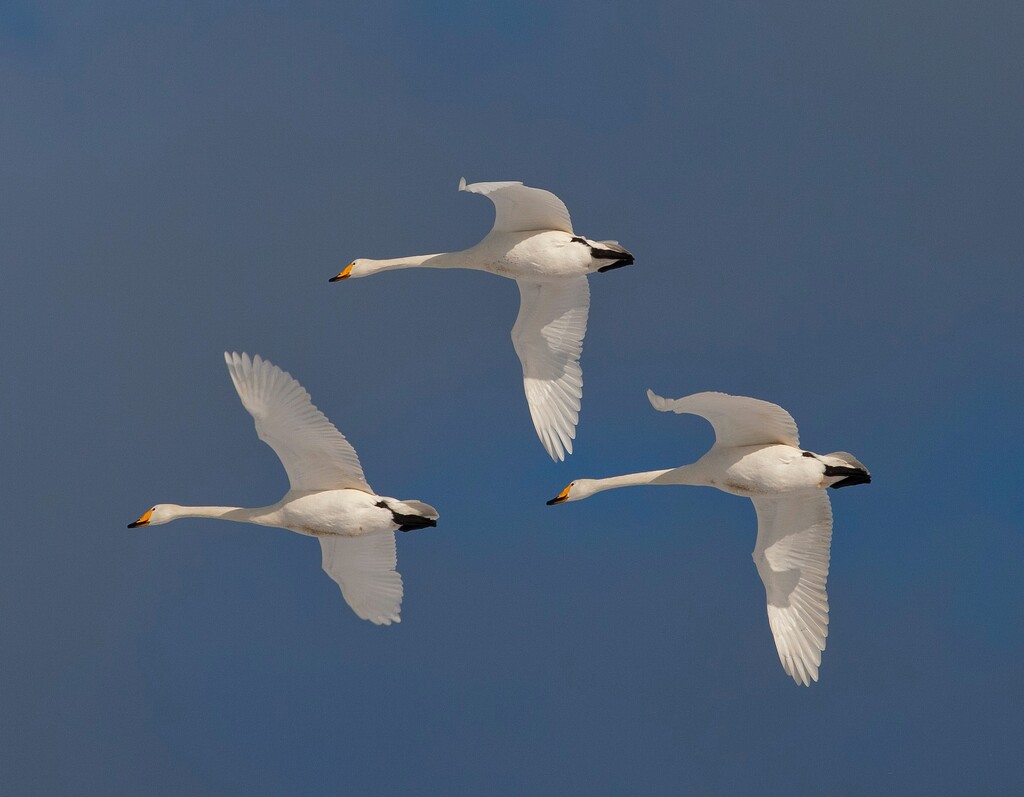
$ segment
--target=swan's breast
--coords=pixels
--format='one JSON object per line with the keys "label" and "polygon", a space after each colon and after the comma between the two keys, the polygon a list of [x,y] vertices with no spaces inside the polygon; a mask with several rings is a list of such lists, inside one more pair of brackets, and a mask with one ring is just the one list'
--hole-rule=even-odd
{"label": "swan's breast", "polygon": [[582,276],[593,270],[589,247],[577,242],[567,233],[555,231],[542,231],[493,234],[478,245],[488,261],[485,268],[493,273],[513,279],[531,279],[541,282]]}
{"label": "swan's breast", "polygon": [[781,493],[818,486],[821,478],[821,464],[803,457],[801,450],[787,445],[770,445],[734,448],[722,451],[719,460],[720,471],[713,486],[733,494],[748,497]]}
{"label": "swan's breast", "polygon": [[280,510],[284,527],[301,534],[314,537],[333,536],[355,536],[393,529],[391,513],[374,505],[376,497],[362,491],[345,489],[316,492],[297,496],[283,503]]}

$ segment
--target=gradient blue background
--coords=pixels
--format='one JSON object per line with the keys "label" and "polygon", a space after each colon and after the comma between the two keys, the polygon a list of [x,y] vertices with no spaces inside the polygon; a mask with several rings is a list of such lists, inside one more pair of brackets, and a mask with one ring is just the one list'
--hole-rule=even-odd
{"label": "gradient blue background", "polygon": [[[0,3],[1,474],[5,521],[0,540],[0,794],[97,794],[1004,794],[1024,789],[1021,475],[1024,68],[1024,9],[1019,2],[395,3]],[[636,488],[553,509],[543,504],[573,478],[673,466],[696,459],[713,437],[703,420],[653,412],[645,388],[673,397],[708,389],[765,397],[789,409],[812,450],[850,449],[873,470],[873,485],[834,493],[830,634],[818,685],[798,687],[781,671],[766,621],[763,590],[750,559],[756,524],[750,503],[711,490]],[[371,484],[384,493],[429,501],[442,511],[439,528],[398,540],[406,594],[400,626],[379,629],[355,618],[321,568],[317,543],[282,531],[195,520],[131,532],[124,526],[155,502],[258,505],[277,500],[287,480],[237,400],[220,355],[226,348],[260,353],[293,373],[358,449]],[[476,272],[403,271],[331,286],[326,280],[351,260],[466,248],[491,227],[491,203],[455,190],[460,175],[471,181],[519,179],[559,194],[582,235],[619,239],[636,254],[636,267],[594,276],[577,453],[564,465],[550,462],[532,432],[509,334],[519,302],[513,283]]]}

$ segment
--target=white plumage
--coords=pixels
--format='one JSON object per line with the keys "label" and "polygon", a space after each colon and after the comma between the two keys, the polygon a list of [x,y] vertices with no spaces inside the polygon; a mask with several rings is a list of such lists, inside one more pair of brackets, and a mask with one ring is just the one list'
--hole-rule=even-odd
{"label": "white plumage", "polygon": [[525,391],[536,432],[549,456],[558,461],[571,454],[582,398],[582,374],[579,363],[589,308],[588,274],[632,264],[633,256],[614,241],[594,241],[575,235],[567,208],[558,197],[548,191],[513,182],[467,183],[462,179],[459,189],[488,197],[495,204],[495,223],[483,241],[465,251],[380,260],[356,259],[330,281],[367,276],[389,270],[414,267],[478,269],[516,280],[520,289],[521,307],[512,332],[513,343],[522,365]]}
{"label": "white plumage", "polygon": [[758,399],[706,392],[672,400],[647,392],[654,409],[698,415],[707,419],[715,429],[716,441],[710,450],[695,463],[675,468],[630,474],[603,479],[576,479],[548,504],[584,499],[600,491],[626,486],[680,484],[712,486],[729,493],[749,497],[754,502],[759,528],[752,558],[765,587],[769,623],[783,668],[796,682],[806,685],[817,679],[828,630],[828,603],[826,591],[833,517],[825,489],[870,482],[870,476],[862,464],[844,451],[821,455],[799,449],[798,427],[788,412],[776,405]]}
{"label": "white plumage", "polygon": [[246,410],[253,416],[258,437],[274,450],[285,469],[293,491],[346,488],[372,492],[366,481],[356,452],[341,433],[312,402],[308,392],[290,375],[256,355],[252,361],[246,354],[224,354],[232,381]]}
{"label": "white plumage", "polygon": [[495,204],[496,216],[492,232],[513,232],[539,230],[555,230],[573,234],[572,224],[567,208],[557,196],[547,190],[528,187],[517,181],[482,182],[467,184],[464,178],[460,178],[459,190],[486,196]]}
{"label": "white plumage", "polygon": [[437,525],[438,512],[426,504],[375,495],[367,483],[355,450],[329,420],[312,404],[308,393],[294,378],[259,356],[224,354],[233,383],[244,406],[254,418],[257,435],[275,451],[287,472],[291,489],[274,505],[255,509],[235,507],[197,507],[158,503],[128,527],[156,525],[185,517],[211,517],[278,527],[320,539],[323,569],[339,586],[345,600],[359,617],[381,625],[399,621],[403,591],[402,578],[396,570],[395,532]]}

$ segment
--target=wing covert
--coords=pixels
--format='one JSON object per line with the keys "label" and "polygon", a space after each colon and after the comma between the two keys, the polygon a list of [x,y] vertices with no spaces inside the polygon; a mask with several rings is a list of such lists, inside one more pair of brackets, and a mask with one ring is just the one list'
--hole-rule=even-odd
{"label": "wing covert", "polygon": [[716,444],[724,446],[739,446],[777,444],[799,446],[799,435],[796,423],[790,414],[778,405],[758,399],[715,392],[703,392],[676,399],[665,399],[648,390],[647,395],[655,410],[702,416],[711,423],[716,433]]}
{"label": "wing covert", "polygon": [[547,190],[529,187],[518,181],[466,183],[462,177],[458,190],[481,194],[488,197],[495,204],[496,215],[492,232],[513,232],[541,230],[558,230],[573,234],[570,216],[565,204],[556,196]]}
{"label": "wing covert", "polygon": [[341,433],[311,401],[309,394],[291,375],[257,355],[251,361],[247,354],[225,353],[225,359],[233,382],[245,409],[253,416],[258,436],[275,451],[286,471],[293,490],[357,489],[371,493],[356,452]]}
{"label": "wing covert", "polygon": [[397,557],[394,531],[352,537],[330,536],[320,537],[323,569],[339,586],[344,599],[357,616],[379,625],[389,625],[393,622],[400,622],[400,608],[403,596],[402,576],[396,571]]}
{"label": "wing covert", "polygon": [[586,328],[589,305],[589,288],[586,276],[556,283],[542,284],[518,280],[521,296],[520,310],[512,332],[512,340],[523,369],[525,391],[535,429],[549,455],[555,460],[564,460],[565,454],[571,454],[582,396],[582,373],[579,363]]}
{"label": "wing covert", "polygon": [[783,668],[796,682],[805,685],[818,680],[818,670],[828,631],[828,603],[826,587],[830,556],[832,516],[829,498],[824,490],[811,489],[752,498],[758,518],[758,533],[753,558],[766,590],[768,618]]}

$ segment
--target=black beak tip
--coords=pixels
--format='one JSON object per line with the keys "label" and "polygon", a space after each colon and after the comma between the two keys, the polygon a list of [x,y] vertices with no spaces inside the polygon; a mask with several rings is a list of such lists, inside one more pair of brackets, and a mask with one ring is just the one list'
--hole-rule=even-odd
{"label": "black beak tip", "polygon": [[545,504],[549,506],[554,505],[561,503],[560,499],[557,497],[547,501]]}
{"label": "black beak tip", "polygon": [[332,282],[336,282],[340,280],[340,276],[336,276],[329,278],[329,282],[334,283]]}
{"label": "black beak tip", "polygon": [[129,529],[138,527],[138,523],[137,522],[133,522],[127,525]]}

